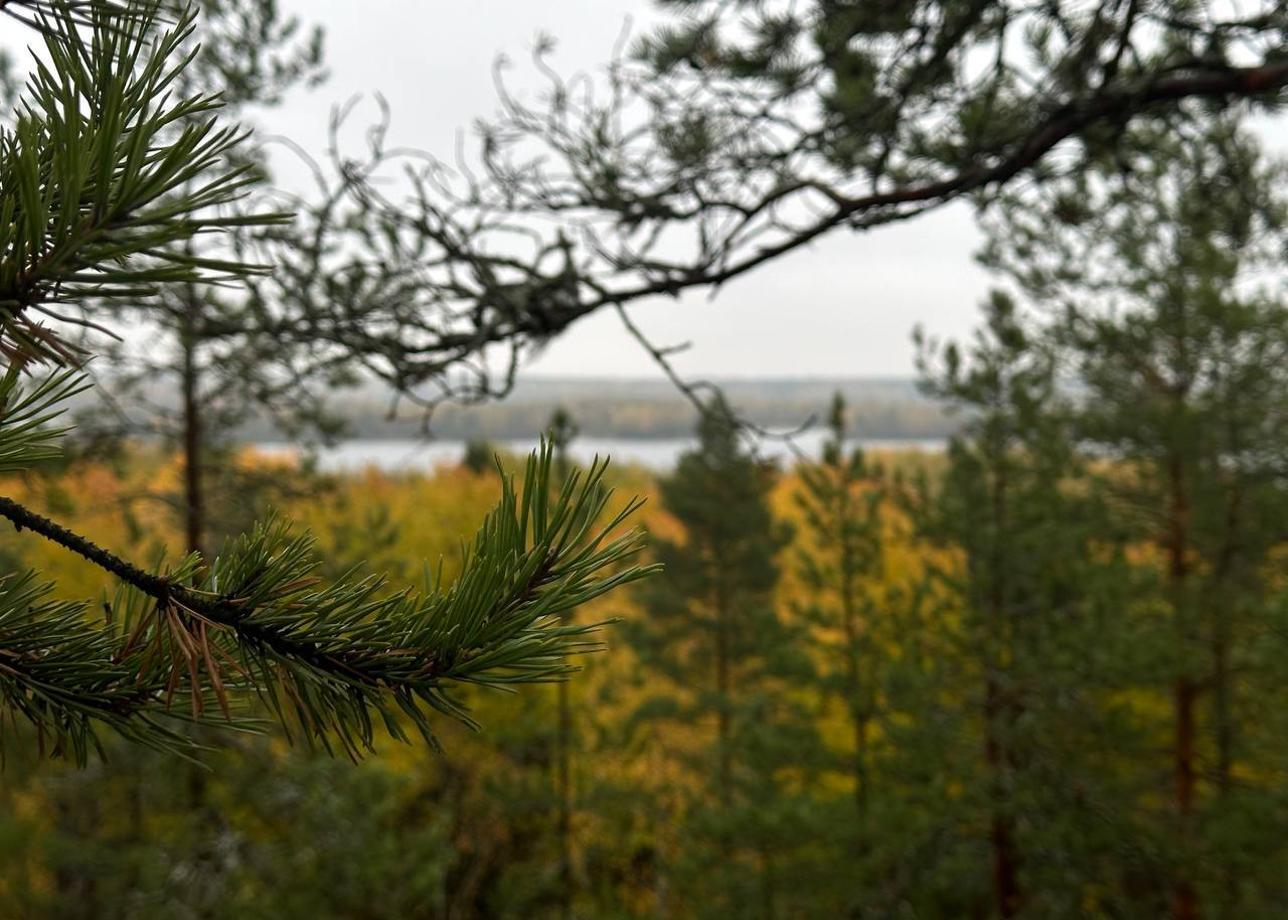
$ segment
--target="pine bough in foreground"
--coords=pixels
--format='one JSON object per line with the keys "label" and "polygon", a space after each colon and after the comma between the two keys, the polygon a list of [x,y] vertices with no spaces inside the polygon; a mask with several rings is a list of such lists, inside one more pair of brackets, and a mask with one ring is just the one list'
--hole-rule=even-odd
{"label": "pine bough in foreground", "polygon": [[[568,625],[566,612],[648,573],[648,568],[624,564],[641,549],[641,533],[621,530],[638,501],[601,523],[612,494],[603,484],[604,462],[574,474],[557,496],[551,492],[552,452],[547,444],[529,459],[521,490],[506,476],[501,499],[464,552],[460,576],[448,585],[437,579],[423,590],[391,593],[382,578],[346,578],[324,585],[315,574],[319,560],[310,537],[294,533],[282,521],[270,521],[234,541],[206,566],[196,555],[161,573],[146,571],[6,497],[0,497],[0,516],[77,554],[115,576],[120,584],[101,624],[91,623],[84,605],[55,601],[33,572],[0,581],[0,697],[11,715],[24,716],[57,751],[83,760],[98,743],[96,729],[107,726],[142,744],[183,747],[182,721],[233,719],[237,703],[249,694],[264,700],[289,731],[331,749],[334,744],[353,756],[372,746],[378,724],[402,740],[408,723],[433,743],[432,714],[471,720],[449,691],[465,683],[496,687],[561,679],[569,672],[568,656],[594,649],[594,625]],[[71,392],[75,380],[65,372],[24,393],[13,370],[0,384],[0,473],[21,469],[55,454],[57,403]]]}
{"label": "pine bough in foreground", "polygon": [[[280,521],[267,521],[209,562],[193,555],[169,570],[148,571],[6,497],[0,497],[0,516],[96,564],[120,583],[102,614],[58,599],[34,572],[0,579],[0,739],[23,719],[34,726],[43,747],[82,762],[109,728],[138,743],[179,750],[191,747],[185,722],[205,721],[244,726],[242,705],[260,698],[294,736],[354,755],[372,746],[379,725],[401,739],[408,724],[432,742],[435,713],[470,720],[451,690],[467,683],[501,688],[566,677],[571,655],[593,648],[593,626],[568,625],[564,613],[648,572],[628,562],[641,549],[641,534],[620,529],[636,502],[605,523],[598,523],[610,500],[601,463],[552,494],[550,448],[544,447],[527,464],[522,490],[507,478],[500,503],[465,550],[459,578],[449,585],[437,580],[418,592],[392,592],[382,579],[350,577],[329,585],[318,579],[315,545]],[[216,124],[217,97],[177,98],[174,81],[191,56],[192,13],[166,25],[153,4],[0,0],[0,12],[25,14],[44,37],[46,47],[9,126],[0,130],[0,473],[16,473],[58,455],[60,405],[81,386],[75,370],[48,371],[50,365],[78,365],[84,353],[45,323],[50,320],[92,327],[95,300],[146,297],[161,283],[236,279],[264,268],[192,255],[191,240],[238,227],[283,221],[288,216],[237,213],[253,179],[234,156],[244,134]]]}

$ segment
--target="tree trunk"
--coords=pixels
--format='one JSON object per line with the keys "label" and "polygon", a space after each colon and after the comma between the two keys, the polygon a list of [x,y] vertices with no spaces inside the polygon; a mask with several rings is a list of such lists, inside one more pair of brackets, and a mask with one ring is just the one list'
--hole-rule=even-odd
{"label": "tree trunk", "polygon": [[[556,776],[558,803],[557,831],[559,852],[560,917],[567,920],[572,917],[575,894],[573,871],[572,821],[573,807],[571,776],[572,738],[572,716],[569,684],[565,681],[557,684],[557,693]],[[571,471],[567,440],[556,443],[555,471],[561,492],[566,487]],[[569,625],[571,618],[569,613],[564,620],[564,625]]]}
{"label": "tree trunk", "polygon": [[1023,904],[1023,897],[1019,882],[1019,861],[1012,817],[1009,810],[1006,777],[1011,770],[1004,743],[999,738],[999,726],[1004,717],[1006,709],[996,675],[990,673],[985,686],[985,760],[989,770],[992,793],[992,813],[990,821],[990,844],[992,855],[992,874],[995,904],[999,915],[1004,918],[1012,918],[1019,914]]}
{"label": "tree trunk", "polygon": [[854,738],[855,750],[854,769],[856,810],[861,823],[865,820],[867,815],[868,801],[869,773],[867,759],[867,740],[869,720],[866,713],[861,709],[854,713]]}
{"label": "tree trunk", "polygon": [[[1173,697],[1175,728],[1173,765],[1175,806],[1180,829],[1180,838],[1187,851],[1191,850],[1194,836],[1193,826],[1196,789],[1196,714],[1199,686],[1190,674],[1188,664],[1183,663],[1174,683]],[[1185,596],[1189,571],[1188,549],[1190,507],[1186,490],[1184,465],[1180,457],[1172,457],[1168,465],[1169,508],[1167,549],[1169,585],[1183,645],[1187,642],[1189,626]],[[1174,882],[1171,914],[1174,920],[1197,920],[1199,913],[1197,895],[1186,871],[1183,867]]]}
{"label": "tree trunk", "polygon": [[1221,616],[1214,625],[1215,635],[1213,643],[1213,678],[1212,682],[1214,731],[1217,758],[1216,771],[1217,792],[1224,797],[1231,791],[1234,753],[1234,717],[1232,711],[1230,668],[1230,650],[1231,644],[1230,625],[1226,616]]}
{"label": "tree trunk", "polygon": [[861,652],[859,648],[859,628],[852,563],[843,544],[843,552],[848,557],[842,559],[842,609],[846,648],[846,671],[847,694],[852,726],[854,749],[854,757],[852,766],[856,812],[860,819],[864,818],[867,810],[868,782],[866,758],[867,714],[866,702],[863,698]]}
{"label": "tree trunk", "polygon": [[[186,552],[200,554],[205,565],[206,518],[203,473],[203,434],[200,397],[201,382],[197,351],[198,339],[196,328],[200,303],[194,288],[190,285],[185,288],[183,321],[180,332],[181,364],[180,370],[182,442],[181,446],[184,484],[182,507]],[[197,824],[208,836],[198,843],[195,856],[201,863],[214,863],[213,838],[223,819],[210,804],[207,771],[198,763],[187,763],[186,768],[186,795],[190,812]],[[198,909],[197,916],[206,917],[210,913],[204,907]],[[194,728],[199,740],[203,730]]]}
{"label": "tree trunk", "polygon": [[852,544],[848,528],[851,512],[850,481],[846,474],[839,436],[835,485],[838,497],[834,526],[837,545],[840,549],[841,597],[843,627],[846,644],[846,687],[852,724],[854,755],[852,767],[856,813],[862,825],[866,817],[869,794],[869,774],[867,766],[867,732],[870,712],[863,691],[863,668],[857,595],[859,589],[855,548]]}
{"label": "tree trunk", "polygon": [[[1231,638],[1228,617],[1218,613],[1213,644],[1213,719],[1215,723],[1216,767],[1216,790],[1223,803],[1222,808],[1229,807],[1225,801],[1232,788],[1234,745],[1234,719],[1231,709],[1231,685],[1229,669]],[[1234,862],[1223,855],[1220,861],[1224,896],[1219,915],[1226,918],[1237,916],[1238,871]]]}
{"label": "tree trunk", "polygon": [[[1177,678],[1174,690],[1174,700],[1176,727],[1175,736],[1174,777],[1176,807],[1181,824],[1181,838],[1187,845],[1192,841],[1193,834],[1192,825],[1196,783],[1195,762],[1196,725],[1195,718],[1197,687],[1187,676]],[[1183,870],[1177,879],[1173,897],[1172,914],[1174,920],[1197,920],[1199,913],[1196,893],[1186,874]]]}
{"label": "tree trunk", "polygon": [[190,553],[204,553],[206,520],[203,484],[203,437],[200,400],[200,371],[197,359],[197,338],[194,329],[198,304],[194,295],[187,298],[187,313],[181,335],[182,362],[181,373],[182,407],[182,445],[184,476],[184,493],[183,508],[186,550]]}
{"label": "tree trunk", "polygon": [[1002,918],[1016,917],[1022,911],[1024,899],[1019,879],[1019,854],[1010,802],[1010,781],[1015,760],[1003,733],[1016,720],[1015,701],[1007,699],[1000,681],[1001,670],[1007,658],[1002,652],[1009,639],[1006,624],[1006,594],[1002,576],[1008,563],[1000,536],[1006,532],[1008,512],[1004,455],[999,451],[992,500],[992,514],[995,531],[989,560],[985,665],[986,669],[984,710],[985,732],[985,756],[991,791],[990,841],[994,898],[997,911]]}
{"label": "tree trunk", "polygon": [[[730,627],[728,606],[722,586],[717,584],[715,594],[715,673],[717,696],[717,739],[719,799],[722,808],[727,811],[732,803],[731,775],[732,767],[730,746],[731,722],[729,709],[731,684],[728,637]],[[723,571],[717,562],[717,572]]]}
{"label": "tree trunk", "polygon": [[568,682],[558,683],[557,777],[559,802],[558,829],[560,860],[560,914],[563,920],[571,920],[574,895],[572,863],[572,794],[570,770],[572,722]]}

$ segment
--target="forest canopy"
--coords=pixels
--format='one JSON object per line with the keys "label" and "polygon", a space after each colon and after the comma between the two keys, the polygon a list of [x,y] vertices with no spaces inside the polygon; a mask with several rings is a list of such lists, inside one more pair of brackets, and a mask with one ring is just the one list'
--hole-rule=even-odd
{"label": "forest canopy", "polygon": [[[342,109],[327,152],[300,150],[316,185],[286,195],[243,116],[275,111],[328,74],[323,31],[270,0],[208,0],[185,10],[143,1],[0,0],[22,35],[42,43],[0,129],[0,519],[0,799],[0,915],[27,918],[870,918],[1279,918],[1288,899],[1288,274],[1288,171],[1263,127],[1284,101],[1286,15],[1281,3],[680,0],[598,80],[560,77],[537,47],[545,97],[509,92],[462,170],[386,145],[390,122],[377,124],[359,155],[342,149]],[[913,218],[960,199],[974,204],[993,281],[968,336],[912,333],[921,406],[949,425],[941,450],[871,448],[874,406],[814,380],[775,384],[826,420],[814,447],[788,435],[770,458],[756,388],[687,381],[633,321],[638,303],[773,270],[809,241]],[[541,430],[530,456],[499,455],[479,439],[440,465],[320,472],[302,451],[342,430],[331,390],[355,387],[429,403],[501,395],[532,351],[598,311],[615,311],[687,405],[685,446],[666,470],[577,461],[592,430],[652,404],[631,380],[597,386],[596,402],[515,397],[495,412]],[[252,416],[298,439],[301,453],[268,453],[243,440]]]}

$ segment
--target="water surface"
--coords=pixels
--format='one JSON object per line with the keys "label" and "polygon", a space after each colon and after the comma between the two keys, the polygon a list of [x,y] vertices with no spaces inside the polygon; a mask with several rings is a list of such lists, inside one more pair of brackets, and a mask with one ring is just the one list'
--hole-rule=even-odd
{"label": "water surface", "polygon": [[[459,463],[465,452],[465,442],[460,440],[370,439],[346,441],[318,452],[319,467],[326,472],[350,472],[369,467],[391,472],[426,471],[440,465]],[[639,465],[658,472],[672,469],[681,453],[694,448],[696,441],[691,438],[653,438],[643,439],[583,436],[574,441],[569,453],[579,462],[587,463],[596,455],[610,457],[614,463]],[[819,456],[826,432],[812,429],[788,440],[759,438],[754,447],[760,455],[788,463],[798,452],[812,458]],[[914,450],[935,453],[944,449],[943,439],[864,439],[853,443],[869,450]],[[522,454],[537,448],[536,439],[512,439],[490,442],[500,449]],[[265,443],[254,446],[266,454],[294,453],[299,449],[290,444]]]}

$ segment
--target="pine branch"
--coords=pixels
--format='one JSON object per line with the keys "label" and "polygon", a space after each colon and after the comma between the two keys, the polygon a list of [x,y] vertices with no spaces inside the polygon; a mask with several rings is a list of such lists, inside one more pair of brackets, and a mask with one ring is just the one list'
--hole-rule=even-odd
{"label": "pine branch", "polygon": [[[84,537],[26,508],[11,498],[0,496],[0,516],[10,521],[18,531],[29,530],[71,551],[157,600],[163,602],[170,600],[172,591],[182,593],[183,588],[162,577],[154,575],[111,553]],[[192,602],[204,606],[199,600]]]}
{"label": "pine branch", "polygon": [[[551,496],[552,450],[545,446],[529,460],[521,491],[506,477],[500,502],[465,552],[457,581],[393,593],[382,579],[348,577],[323,585],[313,541],[272,520],[237,539],[208,564],[194,554],[164,573],[147,570],[8,497],[0,497],[0,516],[82,557],[119,581],[106,626],[84,621],[84,607],[54,602],[30,575],[0,584],[0,714],[21,714],[62,751],[83,760],[103,725],[146,743],[179,748],[186,740],[164,723],[169,718],[205,719],[215,707],[233,725],[233,700],[256,694],[305,739],[355,756],[373,747],[378,722],[399,739],[407,720],[432,743],[431,715],[438,712],[473,724],[452,690],[465,684],[502,688],[566,677],[571,656],[596,648],[593,625],[571,625],[566,612],[651,571],[630,563],[642,546],[639,531],[618,532],[638,501],[601,524],[610,499],[601,462]],[[160,283],[246,275],[258,267],[192,254],[196,235],[279,219],[277,215],[220,217],[217,209],[238,199],[253,181],[247,168],[227,165],[242,133],[215,126],[216,97],[169,97],[190,56],[180,51],[192,28],[192,13],[181,14],[175,26],[155,35],[157,4],[130,5],[139,15],[114,20],[106,7],[56,3],[36,9],[46,35],[49,63],[39,62],[12,131],[0,131],[0,353],[8,362],[0,383],[0,472],[20,471],[57,456],[62,406],[82,384],[72,372],[55,373],[33,387],[21,386],[22,371],[36,359],[75,360],[67,347],[32,315],[60,302],[146,296]],[[191,700],[186,716],[173,703],[185,695]]]}
{"label": "pine branch", "polygon": [[[119,657],[113,632],[89,624],[83,604],[52,600],[49,585],[39,585],[33,572],[0,579],[0,696],[9,715],[20,715],[35,727],[41,748],[56,756],[67,756],[83,764],[92,749],[103,755],[96,728],[107,727],[138,744],[179,753],[192,753],[194,743],[180,728],[192,718],[186,713],[163,706],[160,697],[165,685],[158,670]],[[0,718],[0,749],[4,744],[3,722]]]}
{"label": "pine branch", "polygon": [[117,15],[110,6],[56,3],[39,6],[34,14],[44,34],[48,61],[37,60],[12,129],[0,132],[0,227],[4,227],[0,265],[0,349],[12,357],[73,358],[67,346],[43,327],[34,312],[63,320],[47,306],[99,297],[148,297],[163,283],[237,277],[260,270],[259,266],[192,254],[184,244],[203,234],[283,220],[281,214],[225,215],[219,210],[243,197],[255,181],[250,165],[235,165],[233,155],[246,136],[239,128],[218,126],[214,116],[222,104],[213,94],[171,98],[175,83],[195,52],[183,50],[195,24],[192,10],[180,14],[172,26],[161,30],[157,3],[130,3],[128,15]]}
{"label": "pine branch", "polygon": [[286,725],[297,724],[306,740],[330,746],[333,739],[352,757],[373,746],[375,716],[398,738],[401,712],[429,742],[435,740],[428,716],[433,710],[473,724],[464,708],[446,692],[465,683],[499,687],[561,679],[570,671],[567,657],[596,648],[590,637],[598,625],[574,626],[565,622],[565,612],[652,571],[641,566],[618,569],[642,548],[640,532],[613,534],[639,505],[632,501],[605,525],[595,527],[612,494],[601,486],[605,465],[597,462],[585,477],[574,474],[558,500],[550,500],[552,450],[547,446],[529,461],[521,496],[507,480],[501,503],[488,518],[464,560],[462,575],[454,585],[385,596],[385,581],[371,578],[319,587],[314,572],[318,563],[311,538],[290,535],[286,525],[271,521],[233,544],[204,571],[193,556],[170,575],[153,574],[7,497],[0,497],[0,516],[92,562],[127,585],[111,606],[130,634],[110,658],[143,668],[136,683],[151,688],[139,703],[162,699],[166,707],[181,690],[193,698],[192,717],[204,716],[211,692],[227,717],[230,691],[247,690],[261,694]]}
{"label": "pine branch", "polygon": [[120,17],[129,17],[136,14],[128,0],[118,3],[111,0],[0,0],[0,12],[27,27],[46,34],[51,33],[50,18],[62,14],[69,16],[73,22],[82,25],[92,25],[92,15],[96,13],[108,14]]}
{"label": "pine branch", "polygon": [[[335,156],[329,170],[315,170],[335,194],[306,218],[353,235],[353,247],[332,248],[270,284],[284,286],[330,340],[362,346],[392,385],[414,391],[428,382],[465,397],[504,395],[520,362],[588,315],[702,288],[712,293],[827,236],[903,222],[963,198],[987,200],[1006,188],[1069,169],[1067,153],[1089,163],[1111,150],[1130,126],[1201,120],[1223,107],[1280,106],[1288,89],[1288,64],[1277,50],[1287,21],[1284,3],[1259,2],[1262,11],[1224,22],[1223,4],[1195,3],[1187,16],[1160,15],[1170,5],[1088,1],[1072,16],[1059,4],[988,2],[906,4],[892,27],[881,4],[771,3],[694,2],[694,31],[662,27],[641,53],[610,64],[604,82],[558,75],[538,45],[535,67],[551,81],[537,103],[508,91],[499,67],[500,115],[480,125],[477,158],[454,169],[425,153],[389,149],[387,115],[373,129],[365,156]],[[483,366],[465,393],[454,369],[499,345],[510,353],[503,377]],[[410,195],[386,195],[389,173],[402,166],[414,177]],[[770,11],[789,4],[801,20],[787,28]],[[753,39],[759,22],[778,50],[770,52]],[[338,322],[326,314],[337,297],[349,304]]]}

